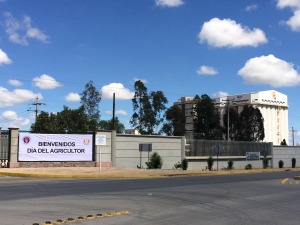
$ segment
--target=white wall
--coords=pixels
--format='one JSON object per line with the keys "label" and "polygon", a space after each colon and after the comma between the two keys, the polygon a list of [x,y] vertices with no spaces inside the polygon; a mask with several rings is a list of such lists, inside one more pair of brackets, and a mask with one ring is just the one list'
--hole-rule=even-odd
{"label": "white wall", "polygon": [[290,167],[292,166],[291,162],[292,158],[296,158],[296,167],[300,167],[300,147],[298,146],[292,147],[294,146],[273,146],[273,158],[272,165],[273,163],[273,168],[278,168],[278,163],[281,159],[284,163],[284,167]]}
{"label": "white wall", "polygon": [[119,135],[119,133],[116,137],[116,146],[115,163],[115,167],[137,168],[141,164],[144,169],[148,166],[144,163],[148,161],[148,152],[139,152],[139,144],[152,143],[152,152],[149,153],[149,156],[155,152],[157,152],[161,157],[163,161],[162,169],[172,169],[175,163],[180,162],[184,156],[185,141],[184,137],[173,137],[145,135]]}
{"label": "white wall", "polygon": [[[251,164],[253,169],[259,169],[263,168],[263,164],[262,160],[263,158],[262,156],[260,160],[254,160],[248,161],[247,162],[246,157],[238,156],[222,156],[224,157],[219,157],[219,162],[217,162],[217,157],[213,157],[214,159],[213,170],[221,170],[227,168],[229,159],[233,160],[234,164],[233,165],[234,169],[245,169],[246,164]],[[207,161],[208,157],[186,157],[188,161],[188,170],[206,170],[207,168]],[[271,160],[269,160],[269,166],[271,166]]]}

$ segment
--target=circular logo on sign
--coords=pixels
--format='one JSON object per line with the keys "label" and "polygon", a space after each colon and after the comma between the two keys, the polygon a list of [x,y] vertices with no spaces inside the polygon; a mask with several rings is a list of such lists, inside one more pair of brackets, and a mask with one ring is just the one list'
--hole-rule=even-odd
{"label": "circular logo on sign", "polygon": [[26,144],[30,142],[30,137],[26,136],[24,137],[23,138],[23,142]]}
{"label": "circular logo on sign", "polygon": [[84,145],[89,145],[90,141],[89,139],[84,139],[83,142]]}

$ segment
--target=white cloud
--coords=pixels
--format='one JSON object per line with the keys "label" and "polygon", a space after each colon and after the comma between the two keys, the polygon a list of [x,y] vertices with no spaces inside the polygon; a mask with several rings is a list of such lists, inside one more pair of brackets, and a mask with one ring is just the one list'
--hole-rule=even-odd
{"label": "white cloud", "polygon": [[[127,112],[123,110],[116,110],[115,113],[115,115],[119,115],[126,116],[127,114]],[[111,111],[106,111],[106,114],[111,115],[114,113]]]}
{"label": "white cloud", "polygon": [[300,10],[296,10],[298,11],[295,11],[293,16],[287,21],[286,22],[287,25],[291,27],[290,28],[294,31],[300,31]]}
{"label": "white cloud", "polygon": [[226,92],[220,91],[218,92],[213,94],[213,97],[225,97],[230,95]]}
{"label": "white cloud", "polygon": [[253,11],[257,9],[258,7],[258,5],[257,4],[254,4],[246,6],[245,10],[248,11]]}
{"label": "white cloud", "polygon": [[116,110],[115,114],[116,112],[116,115],[122,115],[126,116],[127,114],[127,112],[123,110]]}
{"label": "white cloud", "polygon": [[39,77],[37,77],[33,78],[34,85],[40,88],[41,89],[54,89],[58,87],[63,86],[58,82],[55,79],[49,75],[45,74],[44,74]]}
{"label": "white cloud", "polygon": [[102,96],[103,98],[108,99],[112,99],[113,97],[113,93],[115,93],[115,98],[117,99],[124,100],[128,100],[133,98],[134,96],[134,92],[132,92],[128,89],[123,86],[123,84],[119,83],[111,83],[107,85],[106,85],[101,88]]}
{"label": "white cloud", "polygon": [[295,86],[300,84],[300,76],[298,72],[294,69],[294,65],[278,58],[273,55],[267,55],[269,56],[264,56],[252,58],[247,61],[243,68],[238,71],[238,74],[243,77],[246,83],[253,84],[267,84],[273,87],[282,87]]}
{"label": "white cloud", "polygon": [[10,79],[8,82],[9,84],[16,87],[24,85],[21,83],[23,82],[21,82],[18,80]]}
{"label": "white cloud", "polygon": [[24,16],[22,21],[19,21],[15,18],[9,13],[8,12],[4,14],[5,18],[4,27],[5,25],[5,31],[7,34],[10,41],[14,43],[24,45],[28,45],[28,39],[35,39],[41,42],[46,43],[49,41],[49,37],[43,33],[40,29],[37,28],[32,26],[32,21],[30,17],[28,16]]}
{"label": "white cloud", "polygon": [[199,34],[200,43],[206,43],[211,46],[216,47],[239,47],[248,46],[257,47],[258,45],[266,43],[267,39],[263,31],[257,28],[251,30],[247,27],[237,23],[233,20],[229,19],[224,19],[222,20],[218,18],[214,18],[204,23],[201,30]]}
{"label": "white cloud", "polygon": [[203,65],[197,70],[197,73],[200,75],[214,75],[218,74],[218,72],[215,68]]}
{"label": "white cloud", "polygon": [[27,127],[30,123],[30,120],[28,118],[24,118],[18,115],[17,114],[16,112],[8,110],[8,111],[3,112],[1,117],[1,119],[6,122],[3,123],[3,127],[8,128],[18,128],[23,129]]}
{"label": "white cloud", "polygon": [[184,1],[182,0],[155,0],[155,4],[158,6],[163,7],[178,7],[184,4]]}
{"label": "white cloud", "polygon": [[277,0],[277,7],[281,9],[288,7],[294,8],[295,9],[299,9],[300,7],[300,0]]}
{"label": "white cloud", "polygon": [[11,64],[12,62],[12,61],[5,52],[1,49],[0,50],[0,65],[5,64]]}
{"label": "white cloud", "polygon": [[290,8],[291,8],[293,12],[293,16],[291,17],[286,21],[284,23],[290,27],[293,31],[300,31],[300,0],[278,0],[277,2],[277,6],[279,9]]}
{"label": "white cloud", "polygon": [[74,93],[73,92],[69,93],[66,97],[65,95],[65,100],[68,102],[80,102],[81,98],[79,94],[78,93]]}
{"label": "white cloud", "polygon": [[31,91],[23,89],[16,89],[10,92],[10,91],[3,87],[0,87],[0,97],[1,95],[0,102],[0,107],[8,107],[20,104],[26,103],[31,101],[35,101],[36,97],[37,97],[42,100],[42,96],[43,95],[34,93]]}

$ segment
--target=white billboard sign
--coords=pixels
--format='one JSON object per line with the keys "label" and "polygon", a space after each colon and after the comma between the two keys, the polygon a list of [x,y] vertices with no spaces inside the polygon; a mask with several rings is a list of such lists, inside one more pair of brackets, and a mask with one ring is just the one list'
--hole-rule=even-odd
{"label": "white billboard sign", "polygon": [[260,160],[260,152],[246,152],[246,160]]}
{"label": "white billboard sign", "polygon": [[66,134],[45,134],[23,133],[19,133],[19,148],[18,161],[92,161],[93,157],[93,135]]}

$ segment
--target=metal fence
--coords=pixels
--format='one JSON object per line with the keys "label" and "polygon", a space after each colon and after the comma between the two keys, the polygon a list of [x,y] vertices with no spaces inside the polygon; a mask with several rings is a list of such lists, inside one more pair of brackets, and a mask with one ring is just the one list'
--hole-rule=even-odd
{"label": "metal fence", "polygon": [[9,146],[9,132],[7,131],[1,131],[1,136],[0,153],[0,160],[8,160]]}
{"label": "metal fence", "polygon": [[190,150],[189,148],[188,156],[213,156],[217,155],[222,156],[245,156],[247,152],[260,152],[260,155],[263,156],[271,155],[273,144],[264,142],[240,142],[232,141],[210,140],[190,139],[186,139],[186,143],[190,145]]}

